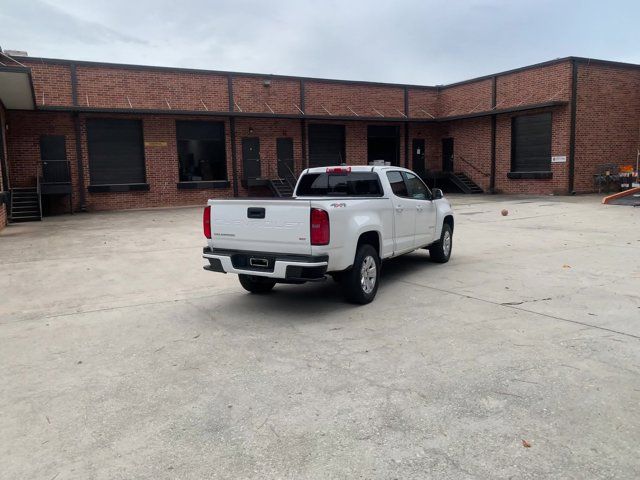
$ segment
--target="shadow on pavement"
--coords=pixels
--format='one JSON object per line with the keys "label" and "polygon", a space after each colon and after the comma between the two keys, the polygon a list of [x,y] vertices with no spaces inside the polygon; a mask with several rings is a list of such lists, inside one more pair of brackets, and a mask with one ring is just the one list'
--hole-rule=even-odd
{"label": "shadow on pavement", "polygon": [[[301,285],[292,285],[282,284],[276,285],[271,293],[263,295],[250,294],[243,290],[239,296],[233,295],[225,302],[224,308],[241,315],[248,315],[256,316],[268,314],[271,318],[275,315],[292,316],[298,316],[302,319],[323,316],[334,313],[339,314],[345,314],[364,307],[348,303],[343,297],[342,286],[329,277],[324,282],[311,282]],[[421,274],[436,281],[438,265],[431,262],[428,254],[424,251],[419,251],[383,262],[381,283],[376,299],[370,305],[363,308],[375,308],[376,303],[382,301],[381,297],[386,289],[394,282],[410,275]]]}

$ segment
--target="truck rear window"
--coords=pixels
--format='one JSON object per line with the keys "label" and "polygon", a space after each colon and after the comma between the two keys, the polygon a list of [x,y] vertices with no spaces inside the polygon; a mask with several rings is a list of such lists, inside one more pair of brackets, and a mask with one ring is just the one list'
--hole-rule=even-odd
{"label": "truck rear window", "polygon": [[351,172],[347,174],[313,173],[309,173],[302,176],[298,185],[296,193],[297,196],[364,196],[368,197],[375,196],[382,196],[383,192],[377,174],[372,172]]}

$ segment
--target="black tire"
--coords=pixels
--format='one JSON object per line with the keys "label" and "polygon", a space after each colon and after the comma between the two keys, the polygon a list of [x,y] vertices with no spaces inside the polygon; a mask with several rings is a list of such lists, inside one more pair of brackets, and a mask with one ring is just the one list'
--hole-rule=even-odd
{"label": "black tire", "polygon": [[239,279],[240,283],[244,289],[252,293],[259,294],[264,294],[269,292],[272,290],[276,283],[275,281],[264,277],[250,275],[240,274]]}
{"label": "black tire", "polygon": [[[359,247],[356,253],[353,265],[351,269],[344,273],[344,287],[346,299],[352,303],[363,304],[369,303],[375,298],[380,281],[380,267],[381,263],[378,253],[375,248],[368,244],[364,244]],[[366,273],[369,274],[373,273],[373,277],[362,278]]]}
{"label": "black tire", "polygon": [[335,283],[340,284],[343,282],[345,277],[344,272],[340,271],[341,272],[335,272],[330,274],[330,275]]}
{"label": "black tire", "polygon": [[451,255],[453,243],[453,234],[450,225],[445,223],[443,226],[440,240],[428,247],[431,259],[433,261],[437,263],[445,263],[449,261]]}

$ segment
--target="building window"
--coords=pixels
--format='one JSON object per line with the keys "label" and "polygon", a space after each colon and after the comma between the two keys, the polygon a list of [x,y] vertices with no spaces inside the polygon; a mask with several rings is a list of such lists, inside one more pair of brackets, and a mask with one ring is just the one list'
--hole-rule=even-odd
{"label": "building window", "polygon": [[179,178],[180,182],[227,180],[227,169],[224,124],[223,122],[195,121],[176,121],[176,127],[178,155],[179,161]]}
{"label": "building window", "polygon": [[317,167],[333,165],[339,165],[346,162],[345,153],[345,126],[333,124],[310,124],[308,128],[309,136],[309,167]]}
{"label": "building window", "polygon": [[551,113],[543,113],[545,114],[520,116],[512,118],[512,172],[539,172],[543,171],[547,172],[551,170],[551,149],[552,127],[552,117]]}
{"label": "building window", "polygon": [[100,119],[87,119],[87,140],[88,144],[90,177],[92,185],[127,184],[145,183],[145,169],[142,124],[141,120]]}

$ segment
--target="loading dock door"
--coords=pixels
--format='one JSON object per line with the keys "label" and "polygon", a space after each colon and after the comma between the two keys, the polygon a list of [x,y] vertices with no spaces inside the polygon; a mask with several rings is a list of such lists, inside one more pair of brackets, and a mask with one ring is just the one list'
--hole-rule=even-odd
{"label": "loading dock door", "polygon": [[512,171],[516,172],[551,171],[551,149],[552,127],[552,118],[551,113],[543,113],[545,114],[520,116],[512,118]]}
{"label": "loading dock door", "polygon": [[339,165],[346,162],[345,151],[345,129],[344,125],[323,124],[311,124],[308,126],[309,136],[309,166],[314,167],[334,165]]}
{"label": "loading dock door", "polygon": [[399,165],[399,128],[395,126],[387,126],[369,125],[367,129],[368,138],[367,141],[368,163],[377,160],[382,160],[395,166]]}
{"label": "loading dock door", "polygon": [[87,119],[87,139],[89,158],[89,166],[91,183],[95,185],[114,184],[145,183],[145,170],[142,123],[140,120],[119,119],[96,119]]}

